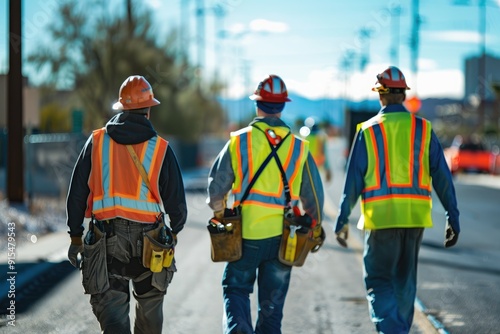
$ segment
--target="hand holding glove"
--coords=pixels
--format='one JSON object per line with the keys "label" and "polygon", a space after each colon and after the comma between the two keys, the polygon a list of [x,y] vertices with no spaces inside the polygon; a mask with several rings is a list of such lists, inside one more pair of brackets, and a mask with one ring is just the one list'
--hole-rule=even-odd
{"label": "hand holding glove", "polygon": [[445,239],[444,244],[445,248],[448,248],[453,246],[457,243],[458,239],[459,233],[456,232],[449,223],[447,223],[446,228],[445,235]]}
{"label": "hand holding glove", "polygon": [[349,234],[349,226],[350,225],[346,224],[339,230],[341,231],[336,232],[337,237],[336,238],[337,241],[342,247],[347,248],[348,246],[346,241],[347,241]]}
{"label": "hand holding glove", "polygon": [[78,254],[79,254],[83,253],[84,249],[81,237],[71,237],[71,242],[70,246],[68,250],[68,258],[70,262],[75,268],[79,268],[80,264],[80,260],[78,258]]}

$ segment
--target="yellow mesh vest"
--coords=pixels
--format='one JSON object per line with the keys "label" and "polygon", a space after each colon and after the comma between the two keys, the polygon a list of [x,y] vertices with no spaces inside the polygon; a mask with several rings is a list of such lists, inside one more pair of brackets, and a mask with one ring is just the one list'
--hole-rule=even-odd
{"label": "yellow mesh vest", "polygon": [[[273,157],[256,181],[242,207],[243,226],[242,231],[243,239],[262,239],[282,235],[283,211],[285,204],[284,188],[280,171]],[[239,205],[242,196],[257,170],[271,152],[266,136],[262,131],[250,126],[231,134],[230,145],[230,151],[235,179],[232,190],[235,198],[235,206]],[[292,201],[298,201],[303,169],[308,152],[308,146],[306,142],[290,134],[278,150],[278,156],[287,175]],[[285,127],[272,127],[273,131],[283,139],[290,130]],[[258,122],[253,125],[264,131],[270,127],[265,122]]]}
{"label": "yellow mesh vest", "polygon": [[368,164],[361,204],[362,217],[358,225],[359,228],[371,229],[425,227],[432,227],[431,210],[432,206],[430,169],[429,164],[429,150],[431,135],[431,127],[430,122],[407,112],[398,112],[378,115],[361,125],[367,150]]}

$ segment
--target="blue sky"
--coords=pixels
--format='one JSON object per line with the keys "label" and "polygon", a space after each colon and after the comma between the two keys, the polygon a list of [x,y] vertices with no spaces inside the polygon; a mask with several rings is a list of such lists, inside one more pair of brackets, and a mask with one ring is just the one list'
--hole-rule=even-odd
{"label": "blue sky", "polygon": [[[374,98],[370,89],[375,80],[375,75],[393,63],[390,55],[391,41],[395,36],[390,13],[396,8],[401,8],[399,19],[399,58],[398,65],[406,75],[408,85],[414,88],[409,94],[417,94],[421,97],[445,97],[462,98],[464,85],[463,70],[465,58],[479,53],[480,46],[478,2],[484,0],[469,0],[467,5],[456,5],[467,0],[420,0],[420,13],[422,20],[420,32],[419,73],[415,77],[411,72],[409,47],[412,13],[410,0],[380,1],[358,0],[344,1],[322,0],[298,1],[272,0],[204,0],[206,9],[205,50],[203,61],[207,75],[217,73],[228,85],[225,96],[232,97],[250,94],[258,82],[270,73],[278,74],[284,79],[290,91],[310,98],[347,96],[352,99]],[[51,43],[44,34],[44,26],[53,19],[53,14],[61,0],[24,0],[24,54],[32,52],[40,41]],[[181,0],[144,0],[143,4],[155,10],[159,39],[169,30],[180,26]],[[485,0],[487,4],[486,27],[486,47],[488,52],[500,58],[500,0]],[[354,57],[352,69],[347,76],[340,65],[347,50],[354,50],[358,55],[362,49],[360,33],[363,29],[372,31],[369,41],[369,62],[362,72],[358,57]],[[7,67],[8,46],[7,41],[8,16],[7,0],[0,0],[0,72],[5,74]],[[191,59],[197,63],[195,12],[196,0],[184,0],[191,16],[188,28]],[[223,26],[225,39],[216,38],[217,22],[213,9],[217,4],[224,9]],[[31,68],[25,67],[23,72],[35,81],[42,79]],[[110,0],[111,3],[122,4],[125,0]]]}

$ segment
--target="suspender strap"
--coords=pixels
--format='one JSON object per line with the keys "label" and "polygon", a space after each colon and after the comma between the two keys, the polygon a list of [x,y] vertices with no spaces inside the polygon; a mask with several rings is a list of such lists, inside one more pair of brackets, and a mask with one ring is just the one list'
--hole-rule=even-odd
{"label": "suspender strap", "polygon": [[[267,140],[269,144],[271,149],[271,153],[263,164],[266,163],[266,165],[273,156],[281,173],[282,180],[284,187],[286,203],[285,202],[285,207],[291,207],[291,197],[289,185],[286,174],[277,153],[278,150],[281,145],[291,133],[291,130],[277,145],[273,145],[269,140]],[[263,130],[255,126],[253,126],[257,129],[262,132],[267,136]]]}
{"label": "suspender strap", "polygon": [[[282,179],[284,186],[285,195],[286,203],[286,207],[291,207],[291,197],[289,185],[286,174],[279,158],[276,152],[278,150],[273,150],[271,153],[275,159],[276,162],[280,170]],[[270,142],[268,143],[272,146]]]}
{"label": "suspender strap", "polygon": [[248,186],[245,191],[245,192],[240,201],[240,206],[246,198],[247,198],[252,187],[264,169],[273,157],[274,156],[276,156],[276,152],[279,148],[286,138],[291,133],[288,133],[282,141],[275,146],[271,146],[271,152],[264,161],[259,168],[250,182]]}

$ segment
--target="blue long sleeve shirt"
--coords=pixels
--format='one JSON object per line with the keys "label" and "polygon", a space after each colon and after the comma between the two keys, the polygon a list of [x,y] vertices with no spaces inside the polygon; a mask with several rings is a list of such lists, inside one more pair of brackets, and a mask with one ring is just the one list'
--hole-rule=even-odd
{"label": "blue long sleeve shirt", "polygon": [[[342,228],[347,223],[352,210],[365,187],[364,180],[368,165],[368,156],[366,144],[361,130],[356,135],[349,158],[344,189],[340,202],[340,210],[336,221],[335,232],[339,232]],[[460,233],[459,217],[456,196],[451,173],[445,159],[441,145],[435,133],[431,129],[431,136],[429,158],[430,172],[433,187],[438,197],[446,212],[446,218],[456,233]],[[403,105],[399,104],[384,106],[379,113],[386,113],[407,111]]]}

